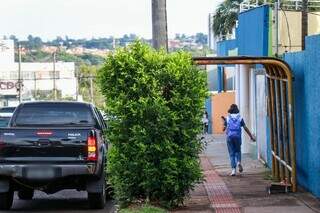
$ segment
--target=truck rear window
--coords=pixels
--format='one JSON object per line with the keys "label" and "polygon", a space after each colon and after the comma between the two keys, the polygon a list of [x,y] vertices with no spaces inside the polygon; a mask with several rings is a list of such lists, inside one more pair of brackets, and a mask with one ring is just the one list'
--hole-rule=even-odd
{"label": "truck rear window", "polygon": [[90,109],[87,105],[82,104],[62,103],[39,103],[37,104],[26,104],[21,107],[17,113],[15,119],[14,126],[35,126],[33,125],[40,126],[38,125],[45,126],[58,126],[56,125],[63,126],[91,126],[95,124],[92,113]]}

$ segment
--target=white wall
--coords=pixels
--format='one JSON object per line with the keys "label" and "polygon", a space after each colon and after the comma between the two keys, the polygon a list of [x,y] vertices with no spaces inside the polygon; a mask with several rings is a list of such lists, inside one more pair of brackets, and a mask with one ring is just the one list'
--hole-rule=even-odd
{"label": "white wall", "polygon": [[265,161],[266,161],[267,151],[267,134],[266,136],[267,112],[266,91],[264,70],[259,70],[253,69],[247,65],[236,65],[236,77],[235,81],[236,85],[236,104],[239,106],[240,112],[247,126],[254,135],[255,133],[257,141],[253,143],[243,130],[242,141],[242,152],[252,154]]}
{"label": "white wall", "polygon": [[[53,90],[54,67],[53,63],[21,63],[21,76],[23,80],[23,84],[22,95],[23,99],[32,99],[33,94],[32,91],[37,90],[44,91]],[[0,95],[7,96],[14,96],[18,95],[17,86],[18,88],[18,76],[19,64],[14,61],[14,40],[0,40]],[[76,97],[77,81],[75,74],[75,62],[55,62],[56,84],[56,89],[62,92],[62,97]],[[10,100],[9,105],[14,105],[16,100]]]}
{"label": "white wall", "polygon": [[267,162],[267,130],[266,132],[267,126],[267,111],[266,90],[266,79],[265,75],[261,74],[262,75],[256,75],[256,111],[256,122],[257,120],[256,125],[257,130],[256,134],[258,150],[258,158],[263,160],[263,161]]}
{"label": "white wall", "polygon": [[14,61],[14,44],[13,40],[0,40],[0,70],[7,69],[12,69],[12,68]]}
{"label": "white wall", "polygon": [[[251,69],[249,65],[239,65],[239,79],[240,77],[239,84],[239,107],[240,113],[242,116],[247,126],[250,128],[250,96],[249,98],[250,92],[250,69]],[[249,141],[245,133],[243,131],[242,138],[242,149],[243,153],[248,153],[250,152],[250,148],[248,144]]]}
{"label": "white wall", "polygon": [[[23,87],[22,94],[26,95],[30,95],[31,90],[51,90],[54,88],[53,83],[53,63],[22,63],[21,68],[23,83]],[[63,97],[68,96],[74,97],[76,94],[76,86],[77,80],[75,76],[75,64],[72,62],[57,62],[55,67],[56,73],[56,89],[61,91]],[[3,66],[0,70],[0,83],[3,82],[7,83],[8,82],[16,84],[18,80],[18,63],[13,63],[10,69],[5,69]],[[5,95],[17,95],[17,88],[7,89],[2,89],[0,84],[0,94]]]}

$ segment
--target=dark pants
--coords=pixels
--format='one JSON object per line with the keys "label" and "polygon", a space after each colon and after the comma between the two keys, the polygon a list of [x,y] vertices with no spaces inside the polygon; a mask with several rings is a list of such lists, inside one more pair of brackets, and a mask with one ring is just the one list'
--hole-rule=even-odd
{"label": "dark pants", "polygon": [[204,133],[206,133],[207,135],[208,131],[208,124],[205,124],[204,127]]}
{"label": "dark pants", "polygon": [[227,145],[230,159],[231,167],[236,169],[237,163],[241,163],[241,138],[227,138]]}

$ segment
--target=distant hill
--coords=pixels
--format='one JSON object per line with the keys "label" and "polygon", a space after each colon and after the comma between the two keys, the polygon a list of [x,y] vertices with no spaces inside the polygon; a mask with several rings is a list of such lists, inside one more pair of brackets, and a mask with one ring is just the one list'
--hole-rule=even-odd
{"label": "distant hill", "polygon": [[[104,56],[118,47],[124,47],[137,39],[139,39],[147,43],[152,44],[150,39],[139,38],[136,34],[129,34],[119,38],[112,37],[104,38],[80,39],[74,39],[67,36],[63,37],[58,36],[57,38],[50,41],[44,41],[38,36],[29,35],[26,40],[19,41],[14,34],[8,37],[16,42],[15,43],[19,42],[23,48],[23,53],[22,60],[25,62],[48,62],[53,60],[52,54],[55,52],[57,55],[57,61],[76,62],[76,64],[99,65],[103,63]],[[199,56],[204,55],[207,51],[207,35],[198,32],[196,35],[177,34],[174,39],[169,39],[169,50],[172,51],[183,50],[188,51],[195,55]],[[9,38],[5,37],[3,38],[7,39]]]}

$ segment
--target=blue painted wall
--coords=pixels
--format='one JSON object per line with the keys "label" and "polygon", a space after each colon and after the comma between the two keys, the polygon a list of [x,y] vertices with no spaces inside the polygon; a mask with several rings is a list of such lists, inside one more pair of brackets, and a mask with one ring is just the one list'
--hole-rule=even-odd
{"label": "blue painted wall", "polygon": [[[270,20],[270,10],[269,6],[265,5],[265,6],[258,7],[244,12],[239,15],[238,27],[236,31],[236,40],[218,42],[217,49],[218,56],[227,56],[229,50],[231,49],[238,48],[238,55],[257,56],[268,56],[269,52],[269,34],[270,26],[269,28]],[[267,123],[266,136],[267,134],[267,163],[271,168],[271,148],[269,134],[269,123]],[[258,68],[263,67],[260,65],[255,66]],[[221,81],[218,85],[222,85]]]}
{"label": "blue painted wall", "polygon": [[239,16],[237,44],[238,44],[238,51],[239,55],[258,56],[268,56],[269,29],[269,6],[265,5],[260,7],[243,12]]}
{"label": "blue painted wall", "polygon": [[268,5],[264,5],[244,12],[239,14],[239,18],[238,27],[236,31],[236,39],[230,40],[221,41],[217,43],[217,56],[228,56],[228,51],[233,49],[238,48],[238,55],[259,56],[268,56],[269,44],[269,23],[270,9]]}
{"label": "blue painted wall", "polygon": [[[270,26],[269,28],[270,20],[270,7],[266,5],[243,12],[239,15],[239,19],[237,31],[237,41],[238,51],[239,55],[252,56],[269,56],[269,34]],[[267,121],[266,137],[267,143],[266,149],[267,155],[267,163],[271,169],[272,163],[271,155],[270,132],[270,125]],[[262,65],[256,65],[256,68],[262,68]],[[269,118],[266,120],[269,121]]]}
{"label": "blue painted wall", "polygon": [[210,68],[212,67],[212,69],[209,69],[207,73],[208,73],[208,87],[209,91],[218,91],[219,87],[218,89],[218,75],[217,68],[213,68],[212,66],[209,66]]}
{"label": "blue painted wall", "polygon": [[237,40],[233,39],[234,40],[226,40],[217,42],[217,55],[220,56],[228,56],[228,53],[229,51],[234,49],[237,48]]}
{"label": "blue painted wall", "polygon": [[[226,40],[218,42],[217,43],[217,55],[221,57],[224,56],[228,56],[228,53],[229,51],[234,49],[237,48],[237,40],[233,39],[234,40]],[[218,92],[222,92],[224,87],[223,72],[222,67],[227,65],[218,65]],[[234,66],[233,64],[232,66]]]}
{"label": "blue painted wall", "polygon": [[211,121],[212,115],[212,108],[211,99],[211,95],[207,100],[206,98],[205,107],[208,114],[209,119],[208,132],[210,134],[212,134],[212,119]]}
{"label": "blue painted wall", "polygon": [[295,53],[289,53],[284,56],[284,59],[288,62],[292,69],[295,77],[294,86],[295,112],[296,146],[297,172],[298,183],[309,190],[318,197],[320,197],[320,118],[320,100],[319,96],[320,92],[320,73],[319,75],[320,67],[320,49],[314,47],[320,47],[320,35],[312,36],[306,38],[306,51]]}

